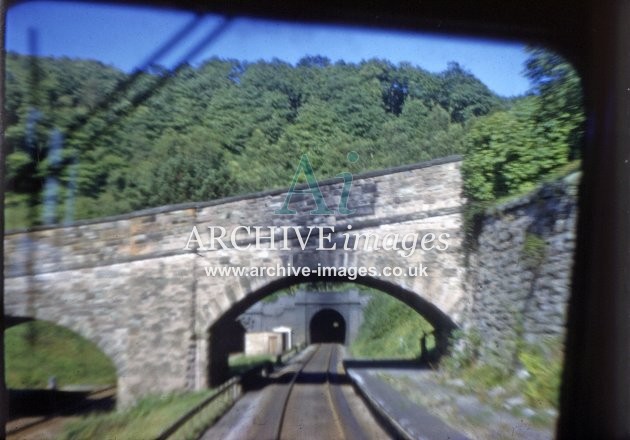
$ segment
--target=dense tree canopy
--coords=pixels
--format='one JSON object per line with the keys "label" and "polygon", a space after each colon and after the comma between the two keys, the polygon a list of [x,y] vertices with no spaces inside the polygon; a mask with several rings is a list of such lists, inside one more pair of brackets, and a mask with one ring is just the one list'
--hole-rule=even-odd
{"label": "dense tree canopy", "polygon": [[521,193],[531,189],[553,170],[557,169],[578,158],[583,134],[584,115],[582,104],[582,95],[579,77],[569,64],[559,56],[540,49],[531,49],[525,68],[525,73],[532,82],[532,91],[530,95],[515,101],[511,107],[476,120],[464,140],[466,155],[463,168],[466,194],[473,201],[491,201],[504,196]]}
{"label": "dense tree canopy", "polygon": [[[376,59],[356,63],[334,62],[322,56],[307,56],[294,65],[277,60],[250,63],[214,58],[198,66],[185,65],[173,72],[156,67],[130,75],[95,61],[7,55],[7,127],[8,228],[42,223],[44,193],[54,206],[49,219],[56,222],[114,214],[164,204],[208,200],[229,195],[286,186],[292,177],[298,158],[307,152],[318,176],[328,178],[342,171],[358,172],[410,163],[467,151],[468,194],[480,200],[528,187],[530,181],[576,155],[575,140],[579,138],[582,123],[579,81],[563,62],[544,51],[533,52],[526,68],[533,85],[532,96],[509,100],[496,96],[481,82],[455,62],[438,75],[407,63],[394,64]],[[345,157],[349,151],[357,151],[360,160],[350,164]]]}

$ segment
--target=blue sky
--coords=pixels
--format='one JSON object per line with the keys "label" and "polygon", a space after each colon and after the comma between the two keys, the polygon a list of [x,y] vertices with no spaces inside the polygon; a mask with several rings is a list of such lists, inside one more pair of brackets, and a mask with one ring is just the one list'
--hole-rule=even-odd
{"label": "blue sky", "polygon": [[[443,71],[449,61],[457,61],[500,95],[511,96],[524,93],[529,87],[528,81],[522,74],[523,64],[527,56],[523,44],[473,39],[465,39],[423,34],[405,33],[359,28],[351,28],[243,19],[235,19],[215,38],[208,44],[201,44],[223,22],[221,17],[207,15],[198,20],[189,12],[64,2],[27,2],[15,6],[7,14],[7,50],[26,54],[31,52],[28,35],[31,28],[37,37],[36,54],[96,59],[129,72],[153,59],[156,52],[177,34],[184,31],[185,37],[155,60],[156,64],[172,67],[185,59],[193,65],[212,56],[252,61],[276,58],[292,63],[307,55],[324,55],[335,61],[341,59],[351,63],[372,58],[387,59],[395,63],[406,61],[433,72]],[[194,57],[185,56],[194,52]]]}

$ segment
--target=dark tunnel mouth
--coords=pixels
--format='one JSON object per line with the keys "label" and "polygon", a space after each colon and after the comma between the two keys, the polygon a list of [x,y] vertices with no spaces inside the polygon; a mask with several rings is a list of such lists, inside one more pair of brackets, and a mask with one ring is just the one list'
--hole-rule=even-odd
{"label": "dark tunnel mouth", "polygon": [[336,343],[345,344],[346,340],[346,323],[344,318],[341,313],[333,309],[323,309],[314,314],[310,321],[309,327],[310,343]]}

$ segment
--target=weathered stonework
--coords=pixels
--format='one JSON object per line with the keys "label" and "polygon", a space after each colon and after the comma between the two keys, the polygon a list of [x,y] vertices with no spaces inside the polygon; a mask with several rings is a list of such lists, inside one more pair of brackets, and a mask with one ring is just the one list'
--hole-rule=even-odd
{"label": "weathered stonework", "polygon": [[577,188],[578,174],[573,174],[559,181],[545,185],[529,195],[502,205],[488,212],[483,221],[476,248],[469,256],[469,265],[467,277],[467,290],[471,292],[465,327],[476,330],[481,337],[483,360],[510,368],[516,354],[516,343],[520,340],[535,344],[549,337],[563,340],[575,244],[575,228],[577,213]]}
{"label": "weathered stonework", "polygon": [[[163,207],[111,218],[6,234],[5,239],[5,312],[9,321],[21,318],[43,319],[68,327],[96,343],[113,361],[117,369],[119,401],[123,405],[146,393],[205,388],[213,375],[208,372],[224,369],[225,359],[218,361],[229,334],[220,332],[222,320],[244,310],[276,288],[305,280],[296,277],[290,280],[282,277],[206,276],[205,267],[292,265],[298,267],[334,266],[341,267],[428,266],[428,277],[412,276],[388,277],[381,275],[362,277],[359,281],[385,290],[418,310],[439,330],[446,332],[462,322],[465,305],[470,302],[463,288],[464,273],[461,226],[463,201],[459,157],[439,160],[355,177],[348,204],[355,212],[350,215],[315,216],[308,214],[315,206],[312,196],[294,197],[290,206],[299,213],[295,215],[275,215],[274,211],[283,205],[285,189],[203,203]],[[332,242],[341,243],[348,224],[357,232],[384,235],[389,232],[403,234],[448,233],[448,251],[425,251],[419,248],[408,258],[400,251],[349,250],[316,251],[316,241],[308,241],[305,251],[299,248],[297,239],[293,236],[288,250],[183,250],[194,225],[202,229],[209,225],[222,226],[230,233],[236,226],[335,225]],[[337,207],[343,182],[338,179],[319,183],[329,207]]]}

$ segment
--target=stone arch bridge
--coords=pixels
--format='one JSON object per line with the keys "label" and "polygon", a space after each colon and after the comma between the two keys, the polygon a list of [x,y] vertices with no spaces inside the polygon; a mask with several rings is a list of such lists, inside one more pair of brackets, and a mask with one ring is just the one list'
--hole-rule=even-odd
{"label": "stone arch bridge", "polygon": [[[435,326],[437,340],[443,345],[449,332],[462,322],[464,308],[469,301],[465,293],[462,242],[461,158],[449,158],[355,176],[346,200],[347,214],[317,215],[314,194],[292,194],[289,206],[295,215],[276,214],[286,200],[287,189],[216,200],[211,202],[161,207],[108,218],[5,234],[5,322],[8,326],[31,319],[46,320],[67,327],[92,341],[112,360],[117,370],[119,404],[125,404],[147,393],[203,388],[222,379],[228,358],[224,348],[229,340],[229,323],[257,301],[283,287],[309,280],[348,280],[375,287],[409,304]],[[319,182],[319,188],[328,208],[338,207],[347,187],[347,176]],[[241,268],[242,273],[219,273],[230,268]],[[397,270],[396,274],[384,273],[386,268]]]}

